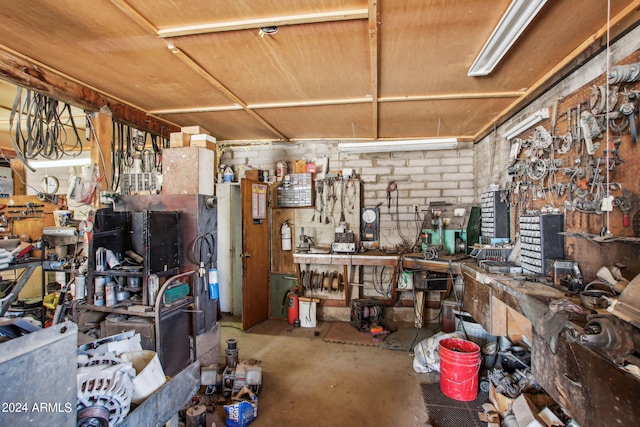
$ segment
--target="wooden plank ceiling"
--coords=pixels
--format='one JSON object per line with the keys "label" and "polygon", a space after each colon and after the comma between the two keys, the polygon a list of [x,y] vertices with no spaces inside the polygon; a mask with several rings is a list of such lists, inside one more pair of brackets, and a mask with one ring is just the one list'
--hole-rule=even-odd
{"label": "wooden plank ceiling", "polygon": [[[597,0],[549,0],[503,61],[488,77],[467,77],[467,71],[508,6],[511,0],[261,0],[181,0],[17,1],[0,0],[0,53],[35,64],[43,70],[177,126],[200,124],[220,140],[362,140],[445,137],[475,140],[523,106],[527,99],[604,44],[607,25],[607,1]],[[638,1],[611,0],[611,33],[614,37],[639,22]],[[0,127],[5,133],[14,91],[3,84],[0,88]],[[276,34],[264,34],[259,27],[278,26]],[[17,82],[5,70],[0,77]]]}

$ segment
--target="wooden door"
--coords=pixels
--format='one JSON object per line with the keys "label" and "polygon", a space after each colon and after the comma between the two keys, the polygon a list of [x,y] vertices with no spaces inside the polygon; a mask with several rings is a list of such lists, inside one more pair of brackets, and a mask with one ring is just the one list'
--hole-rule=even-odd
{"label": "wooden door", "polygon": [[242,304],[243,308],[242,321],[242,329],[246,330],[268,318],[269,305],[268,290],[270,263],[270,253],[268,205],[269,193],[268,185],[258,181],[243,179],[241,183],[242,203],[242,255],[243,261],[242,292]]}

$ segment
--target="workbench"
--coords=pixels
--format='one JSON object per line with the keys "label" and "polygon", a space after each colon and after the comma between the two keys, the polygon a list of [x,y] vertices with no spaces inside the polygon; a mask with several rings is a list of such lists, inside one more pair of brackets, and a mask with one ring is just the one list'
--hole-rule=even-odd
{"label": "workbench", "polygon": [[622,426],[635,425],[640,417],[640,408],[637,404],[640,394],[640,379],[617,366],[600,352],[581,345],[570,338],[570,330],[582,327],[566,313],[556,323],[551,322],[554,313],[549,308],[549,302],[576,298],[563,289],[528,280],[518,280],[508,274],[487,274],[474,262],[465,262],[460,265],[465,285],[463,308],[492,335],[507,336],[514,340],[522,339],[530,345],[532,374],[549,395],[567,411],[582,427],[597,426]]}

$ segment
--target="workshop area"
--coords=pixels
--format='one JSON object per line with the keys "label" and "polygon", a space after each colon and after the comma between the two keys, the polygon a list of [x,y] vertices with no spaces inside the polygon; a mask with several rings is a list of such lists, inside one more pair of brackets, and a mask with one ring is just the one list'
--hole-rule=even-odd
{"label": "workshop area", "polygon": [[0,1],[0,374],[0,426],[48,425],[78,427],[156,426],[210,427],[215,426],[614,427],[635,425],[640,417],[640,43],[640,0],[264,0],[197,0]]}

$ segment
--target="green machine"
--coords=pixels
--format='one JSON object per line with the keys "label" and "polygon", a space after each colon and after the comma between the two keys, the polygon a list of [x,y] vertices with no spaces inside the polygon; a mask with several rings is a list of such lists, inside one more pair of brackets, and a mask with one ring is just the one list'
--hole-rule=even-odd
{"label": "green machine", "polygon": [[421,247],[426,259],[435,259],[442,255],[469,254],[473,245],[479,242],[481,231],[481,212],[479,206],[460,204],[448,204],[444,202],[432,202],[426,211],[421,230]]}

